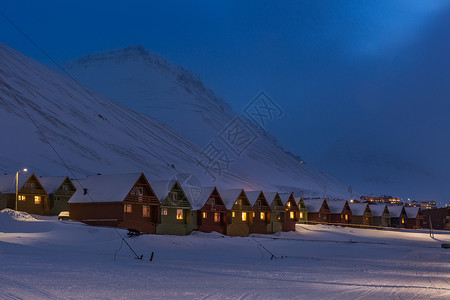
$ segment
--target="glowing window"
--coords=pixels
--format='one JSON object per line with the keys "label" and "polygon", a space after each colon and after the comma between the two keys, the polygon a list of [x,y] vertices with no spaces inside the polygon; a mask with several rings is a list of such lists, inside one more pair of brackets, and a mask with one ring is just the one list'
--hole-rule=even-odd
{"label": "glowing window", "polygon": [[294,219],[294,212],[291,211],[290,214],[290,218],[293,219]]}
{"label": "glowing window", "polygon": [[288,201],[287,206],[290,207],[291,205],[290,201],[289,203]]}
{"label": "glowing window", "polygon": [[148,205],[143,205],[143,217],[150,217],[150,206]]}
{"label": "glowing window", "polygon": [[18,195],[18,200],[21,201],[25,201],[26,200],[26,196],[24,195]]}
{"label": "glowing window", "polygon": [[235,216],[235,212],[233,210],[232,215],[233,219]]}
{"label": "glowing window", "polygon": [[247,219],[247,213],[246,212],[242,212],[242,221],[246,221]]}
{"label": "glowing window", "polygon": [[41,204],[41,196],[34,196],[34,204]]}
{"label": "glowing window", "polygon": [[167,215],[168,213],[168,212],[167,208],[163,208],[161,211],[162,216],[163,215]]}
{"label": "glowing window", "polygon": [[205,220],[207,218],[207,214],[208,213],[204,212],[203,211],[202,216]]}
{"label": "glowing window", "polygon": [[303,216],[303,213],[301,211],[300,213],[300,217],[302,220]]}
{"label": "glowing window", "polygon": [[214,222],[220,222],[220,213],[214,213]]}
{"label": "glowing window", "polygon": [[133,212],[132,211],[132,204],[125,204],[124,207],[124,212],[129,213]]}
{"label": "glowing window", "polygon": [[265,220],[265,213],[263,212],[260,213],[260,218],[261,220]]}
{"label": "glowing window", "polygon": [[252,215],[254,219],[255,216],[255,212],[254,211]]}
{"label": "glowing window", "polygon": [[403,225],[405,223],[405,219],[403,217],[401,221],[402,223]]}
{"label": "glowing window", "polygon": [[181,209],[177,209],[177,213],[176,218],[179,220],[183,219],[183,210]]}
{"label": "glowing window", "polygon": [[348,221],[348,215],[345,215],[345,220]]}

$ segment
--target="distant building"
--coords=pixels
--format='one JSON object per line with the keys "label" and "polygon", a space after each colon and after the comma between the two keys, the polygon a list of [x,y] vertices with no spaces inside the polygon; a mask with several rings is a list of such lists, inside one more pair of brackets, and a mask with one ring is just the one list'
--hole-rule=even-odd
{"label": "distant building", "polygon": [[450,207],[443,207],[445,208],[441,208],[427,209],[422,211],[423,217],[423,227],[426,228],[430,228],[430,220],[433,229],[441,229],[450,230]]}
{"label": "distant building", "polygon": [[403,205],[402,199],[397,197],[393,197],[388,195],[375,196],[369,195],[371,196],[364,195],[359,198],[363,201],[361,202],[366,202],[374,204],[380,204],[399,205]]}
{"label": "distant building", "polygon": [[413,200],[413,201],[406,203],[405,202],[405,206],[410,207],[419,207],[422,209],[429,209],[436,208],[436,202],[434,201],[417,201]]}

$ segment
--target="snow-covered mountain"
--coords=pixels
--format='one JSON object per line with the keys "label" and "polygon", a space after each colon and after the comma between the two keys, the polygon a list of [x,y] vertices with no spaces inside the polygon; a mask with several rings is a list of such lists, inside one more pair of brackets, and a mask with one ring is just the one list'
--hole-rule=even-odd
{"label": "snow-covered mountain", "polygon": [[[97,73],[97,78],[108,77],[116,82],[103,81],[105,90],[110,84],[112,94],[117,93],[115,99],[120,100],[132,90],[135,96],[148,94],[147,98],[135,98],[135,111],[81,85],[69,78],[27,57],[5,45],[0,44],[0,123],[3,140],[0,152],[0,171],[12,173],[23,167],[41,175],[67,174],[68,172],[46,141],[46,137],[76,175],[144,171],[150,179],[159,178],[169,178],[181,174],[192,174],[201,184],[243,188],[302,192],[307,195],[326,194],[348,198],[347,186],[333,177],[305,164],[300,164],[297,158],[281,149],[267,133],[243,119],[238,119],[255,134],[253,142],[237,157],[230,156],[226,169],[214,170],[202,168],[208,161],[203,161],[207,147],[203,153],[201,144],[207,145],[209,141],[220,142],[217,133],[236,116],[225,102],[216,98],[212,92],[204,87],[196,76],[180,67],[172,66],[160,57],[140,48],[132,48],[117,52],[85,58],[73,64],[69,72],[81,76],[76,70],[83,67],[89,69],[90,63],[109,65],[104,74]],[[137,71],[114,79],[114,74],[126,73],[121,67],[122,63]],[[148,101],[144,107],[137,107],[142,100]],[[38,126],[38,130],[27,115],[28,113]],[[154,118],[165,119],[166,124]],[[216,159],[223,162],[222,155]],[[179,129],[182,134],[171,128]],[[128,87],[122,90],[118,86]]]}

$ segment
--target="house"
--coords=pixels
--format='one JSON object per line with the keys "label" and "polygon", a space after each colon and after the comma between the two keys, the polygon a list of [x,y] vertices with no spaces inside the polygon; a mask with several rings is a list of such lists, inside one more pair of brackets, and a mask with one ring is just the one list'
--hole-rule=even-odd
{"label": "house", "polygon": [[191,204],[181,186],[177,180],[163,180],[161,181],[151,181],[149,182],[156,196],[160,203],[161,212],[160,221],[156,228],[156,234],[182,235],[188,235],[195,229],[197,229],[197,211],[192,209]]}
{"label": "house", "polygon": [[69,207],[70,219],[80,221],[89,225],[108,226],[118,227],[137,230],[144,233],[156,233],[156,226],[159,222],[160,214],[160,204],[155,194],[148,181],[143,173],[130,173],[128,174],[98,175],[89,176],[82,181],[81,185],[73,195],[69,201]]}
{"label": "house", "polygon": [[435,229],[443,229],[450,230],[450,207],[442,207],[444,208],[439,208],[427,209],[422,211],[423,218],[424,228],[429,228],[431,227]]}
{"label": "house", "polygon": [[50,215],[50,203],[48,199],[48,194],[35,174],[20,173],[18,176],[18,182],[17,186],[18,192],[16,201],[16,175],[12,174],[0,175],[0,193],[6,202],[7,207],[11,209],[16,209],[17,204],[17,210],[26,212],[31,214],[44,215]]}
{"label": "house", "polygon": [[391,227],[402,228],[406,228],[407,215],[405,210],[403,206],[397,205],[387,205],[391,219]]}
{"label": "house", "polygon": [[423,227],[423,220],[422,209],[419,207],[405,207],[405,211],[407,216],[406,227],[406,228],[413,229],[418,229]]}
{"label": "house", "polygon": [[330,223],[331,221],[331,213],[326,200],[324,199],[318,198],[320,199],[308,199],[304,200],[304,202],[308,212],[308,223],[316,224],[321,223]]}
{"label": "house", "polygon": [[227,227],[226,234],[229,236],[248,236],[250,232],[250,227],[252,223],[253,215],[253,210],[243,189],[219,189],[219,192],[224,204],[227,209]]}
{"label": "house", "polygon": [[253,209],[253,222],[250,227],[250,233],[254,233],[267,234],[267,226],[270,222],[271,215],[271,210],[263,192],[261,191],[247,191],[246,194],[250,204]]}
{"label": "house", "polygon": [[327,200],[327,202],[330,212],[330,221],[331,223],[342,224],[351,224],[352,220],[352,212],[349,205],[348,201],[344,200]]}
{"label": "house", "polygon": [[263,192],[270,207],[271,211],[270,217],[270,221],[267,226],[267,233],[274,233],[282,231],[282,228],[285,221],[286,212],[285,211],[285,207],[278,193],[276,192],[269,192],[265,191],[267,192]]}
{"label": "house", "polygon": [[197,187],[183,186],[185,192],[192,206],[192,209],[196,211],[198,231],[209,233],[214,231],[226,235],[227,233],[227,209],[216,187]]}
{"label": "house", "polygon": [[371,226],[373,217],[368,203],[351,203],[349,204],[352,214],[352,220],[351,224],[363,225],[367,226]]}
{"label": "house", "polygon": [[386,227],[390,227],[391,225],[391,217],[388,209],[386,204],[370,204],[370,209],[372,213],[372,225],[375,226]]}
{"label": "house", "polygon": [[39,180],[44,188],[48,194],[50,205],[50,215],[58,215],[60,212],[69,210],[68,202],[71,197],[75,192],[76,188],[68,176],[54,176],[52,177],[39,177]]}
{"label": "house", "polygon": [[294,197],[294,198],[297,203],[299,210],[299,218],[298,223],[303,223],[303,224],[307,223],[308,219],[307,209],[303,199],[303,197]]}
{"label": "house", "polygon": [[299,218],[299,208],[292,193],[280,193],[279,195],[281,199],[285,209],[286,214],[285,215],[285,222],[283,223],[282,230],[285,231],[295,231],[295,224],[298,222]]}

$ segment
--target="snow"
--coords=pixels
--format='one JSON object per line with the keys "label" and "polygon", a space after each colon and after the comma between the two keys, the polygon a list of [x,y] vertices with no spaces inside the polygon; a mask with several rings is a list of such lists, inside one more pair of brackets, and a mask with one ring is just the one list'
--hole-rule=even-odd
{"label": "snow", "polygon": [[283,205],[286,205],[289,199],[290,199],[291,193],[279,193],[279,196],[282,201]]}
{"label": "snow", "polygon": [[53,176],[51,177],[39,177],[38,179],[40,183],[41,183],[45,190],[48,194],[54,194],[62,184],[67,177],[68,176]]}
{"label": "snow", "polygon": [[400,217],[401,214],[403,209],[403,206],[395,205],[389,205],[387,206],[391,217],[396,217],[396,218]]}
{"label": "snow", "polygon": [[350,209],[351,211],[353,216],[363,216],[364,213],[368,205],[367,203],[349,203]]}
{"label": "snow", "polygon": [[372,204],[374,205],[369,205],[371,212],[374,217],[377,217],[382,216],[386,207],[386,205],[376,204]]}
{"label": "snow", "polygon": [[[5,193],[3,194],[11,193],[15,193],[15,188],[16,184],[15,179],[15,174],[3,174],[5,175],[0,175],[0,193]],[[18,189],[20,190],[26,182],[31,176],[32,174],[23,173],[19,173],[18,178]]]}
{"label": "snow", "polygon": [[325,200],[323,199],[305,199],[304,202],[308,212],[319,212]]}
{"label": "snow", "polygon": [[327,203],[330,210],[331,214],[339,214],[343,211],[346,201],[344,200],[327,200]]}
{"label": "snow", "polygon": [[172,189],[174,186],[176,182],[176,180],[165,180],[151,181],[150,179],[149,183],[155,193],[156,196],[158,200],[162,203],[168,194]]}
{"label": "snow", "polygon": [[250,204],[253,207],[255,204],[257,200],[261,193],[261,191],[245,191],[246,194]]}
{"label": "snow", "polygon": [[[8,210],[0,212],[0,298],[15,299],[203,299],[370,299],[448,299],[450,295],[450,250],[441,248],[441,243],[450,241],[450,233],[446,231],[435,231],[435,238],[431,239],[426,230],[388,230],[360,229],[320,225],[297,225],[297,231],[270,235],[255,235],[255,239],[278,258],[271,260],[270,255],[249,237],[228,237],[215,233],[208,234],[197,232],[187,236],[145,235],[129,238],[125,230],[103,227],[92,227],[77,222],[28,219],[25,213],[19,213],[25,220],[21,221],[11,216]],[[135,259],[134,255],[122,241],[122,235],[138,255],[144,255],[142,260]],[[148,260],[153,251],[153,262]]]}
{"label": "snow", "polygon": [[233,206],[237,200],[242,191],[244,190],[240,189],[218,189],[218,191],[221,197],[224,204],[228,210],[231,210]]}
{"label": "snow", "polygon": [[419,207],[405,207],[405,211],[407,215],[408,218],[416,218],[419,212]]}
{"label": "snow", "polygon": [[215,187],[198,187],[186,185],[182,185],[183,191],[184,191],[186,196],[191,204],[193,210],[201,210],[211,194],[214,190]]}

